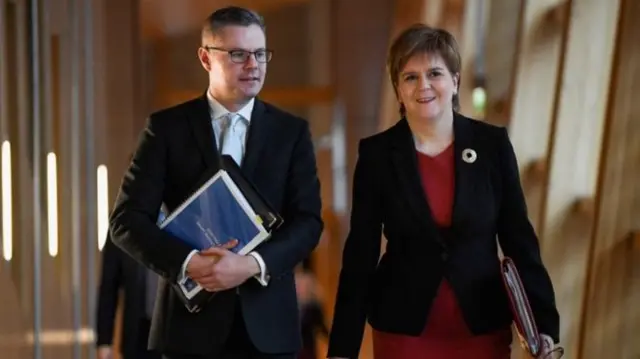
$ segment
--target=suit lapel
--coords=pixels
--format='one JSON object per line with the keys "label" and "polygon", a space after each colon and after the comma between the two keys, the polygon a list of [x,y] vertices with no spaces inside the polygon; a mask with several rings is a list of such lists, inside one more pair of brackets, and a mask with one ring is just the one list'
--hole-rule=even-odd
{"label": "suit lapel", "polygon": [[[220,156],[217,145],[211,122],[211,118],[208,101],[207,101],[206,94],[195,100],[193,109],[188,115],[189,122],[199,149],[208,168],[215,170],[220,169]],[[265,144],[267,140],[268,127],[270,126],[270,116],[263,102],[256,99],[251,117],[250,124],[246,141],[246,151],[241,168],[246,177],[251,179],[259,162]]]}
{"label": "suit lapel", "polygon": [[[392,142],[392,158],[396,171],[400,185],[400,189],[403,193],[404,198],[408,201],[419,223],[423,224],[425,229],[430,232],[435,231],[436,227],[434,222],[429,204],[428,204],[418,169],[417,156],[413,139],[407,120],[403,119],[393,128],[394,136]],[[439,241],[441,240],[438,235],[433,236]]]}
{"label": "suit lapel", "polygon": [[246,141],[246,152],[243,159],[241,168],[243,173],[248,179],[252,180],[263,151],[264,146],[268,139],[268,133],[272,133],[269,129],[271,122],[271,118],[269,113],[266,109],[264,103],[256,98],[252,114]]}
{"label": "suit lapel", "polygon": [[466,208],[465,201],[474,197],[474,192],[478,162],[468,163],[464,158],[470,161],[469,154],[472,151],[477,154],[478,149],[474,140],[471,120],[464,117],[456,113],[454,116],[454,174],[455,179],[454,194],[452,214],[452,228],[460,225],[464,226],[462,222],[464,217],[463,210]]}
{"label": "suit lapel", "polygon": [[[398,174],[398,178],[403,195],[409,203],[417,220],[421,222],[427,231],[435,231],[436,227],[422,184],[418,168],[416,150],[408,123],[404,118],[393,128],[392,153],[392,159]],[[464,227],[464,210],[469,207],[465,202],[474,197],[475,183],[478,173],[478,161],[470,163],[463,159],[463,153],[473,150],[479,157],[476,140],[473,135],[472,121],[456,113],[454,117],[454,193],[452,215],[452,227]],[[434,236],[441,245],[446,245],[437,233]]]}
{"label": "suit lapel", "polygon": [[195,100],[193,109],[188,115],[189,122],[198,147],[205,162],[207,167],[216,170],[220,167],[219,162],[219,155],[211,121],[211,117],[207,100],[206,94]]}

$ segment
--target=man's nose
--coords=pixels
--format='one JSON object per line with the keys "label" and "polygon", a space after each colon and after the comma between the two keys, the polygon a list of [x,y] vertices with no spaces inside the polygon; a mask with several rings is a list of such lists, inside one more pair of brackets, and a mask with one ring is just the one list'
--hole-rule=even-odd
{"label": "man's nose", "polygon": [[256,57],[258,55],[254,54],[249,54],[246,61],[245,62],[245,67],[248,68],[255,68],[259,65],[258,64]]}

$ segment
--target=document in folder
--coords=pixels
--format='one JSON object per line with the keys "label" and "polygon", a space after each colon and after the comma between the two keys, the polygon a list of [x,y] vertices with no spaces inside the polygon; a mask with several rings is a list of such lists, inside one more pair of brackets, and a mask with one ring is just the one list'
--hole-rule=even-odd
{"label": "document in folder", "polygon": [[[257,192],[241,175],[239,168],[230,166],[227,168],[223,167],[194,192],[191,196],[172,212],[159,225],[161,229],[170,233],[189,245],[196,250],[202,250],[215,246],[219,246],[232,239],[236,239],[239,243],[231,250],[236,253],[242,255],[248,254],[260,244],[269,238],[271,231],[282,223],[282,219]],[[213,294],[205,291],[194,281],[189,278],[182,278],[175,286],[180,297],[188,309],[193,312],[198,311],[204,303],[210,299]],[[239,179],[240,185],[232,178],[232,174],[235,179]]]}
{"label": "document in folder", "polygon": [[560,346],[556,347],[542,355],[545,350],[543,341],[538,329],[530,304],[518,271],[513,260],[508,257],[504,257],[501,262],[502,278],[509,298],[515,326],[521,345],[529,355],[535,358],[548,359],[558,359],[563,357],[564,353],[564,348]]}
{"label": "document in folder", "polygon": [[515,327],[521,344],[524,348],[531,356],[536,357],[539,355],[542,349],[542,342],[526,293],[515,264],[512,259],[508,257],[504,257],[501,262],[502,276],[508,296],[510,300],[511,308],[513,314]]}

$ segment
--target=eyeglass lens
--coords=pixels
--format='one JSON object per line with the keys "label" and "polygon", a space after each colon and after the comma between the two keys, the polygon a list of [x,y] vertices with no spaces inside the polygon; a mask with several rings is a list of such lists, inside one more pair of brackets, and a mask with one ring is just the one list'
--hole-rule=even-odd
{"label": "eyeglass lens", "polygon": [[[252,52],[247,51],[243,50],[232,50],[234,51],[229,51],[230,57],[233,62],[238,63],[243,63],[247,61]],[[252,53],[256,56],[255,57],[257,62],[264,63],[269,62],[271,53],[267,50],[259,50]]]}

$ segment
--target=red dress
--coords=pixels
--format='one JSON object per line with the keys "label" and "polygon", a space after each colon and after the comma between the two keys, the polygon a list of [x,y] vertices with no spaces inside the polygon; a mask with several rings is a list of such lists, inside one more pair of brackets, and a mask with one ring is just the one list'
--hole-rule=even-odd
{"label": "red dress", "polygon": [[[374,359],[510,359],[511,333],[509,329],[483,335],[473,335],[469,330],[464,320],[455,295],[447,280],[443,278],[435,298],[423,333],[417,337],[382,332],[373,330]],[[447,149],[433,157],[418,152],[418,163],[423,186],[435,223],[441,227],[450,227],[453,203],[454,187],[454,146],[450,145]]]}

